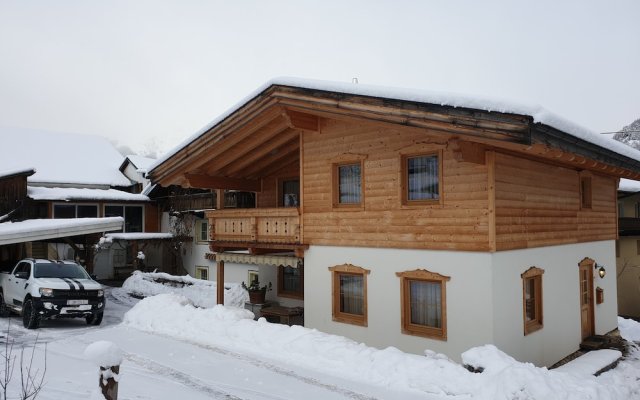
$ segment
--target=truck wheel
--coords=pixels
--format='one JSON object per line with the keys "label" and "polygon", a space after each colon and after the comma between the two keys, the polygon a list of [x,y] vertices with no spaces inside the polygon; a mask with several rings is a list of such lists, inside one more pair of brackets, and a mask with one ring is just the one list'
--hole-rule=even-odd
{"label": "truck wheel", "polygon": [[101,324],[103,317],[103,312],[99,312],[90,316],[87,316],[86,319],[87,324],[96,326]]}
{"label": "truck wheel", "polygon": [[40,321],[36,311],[33,306],[33,302],[31,299],[27,299],[23,305],[22,317],[23,315],[23,324],[25,328],[30,329],[37,329]]}
{"label": "truck wheel", "polygon": [[2,292],[0,290],[0,317],[4,318],[10,316],[10,311],[6,305],[4,300],[4,296]]}

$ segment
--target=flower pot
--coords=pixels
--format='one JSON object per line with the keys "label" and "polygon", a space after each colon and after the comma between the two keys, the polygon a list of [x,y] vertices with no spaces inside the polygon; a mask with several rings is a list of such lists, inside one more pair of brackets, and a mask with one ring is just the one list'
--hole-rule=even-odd
{"label": "flower pot", "polygon": [[255,304],[261,304],[265,303],[266,291],[266,287],[265,289],[257,290],[252,290],[248,291],[250,300],[250,303]]}

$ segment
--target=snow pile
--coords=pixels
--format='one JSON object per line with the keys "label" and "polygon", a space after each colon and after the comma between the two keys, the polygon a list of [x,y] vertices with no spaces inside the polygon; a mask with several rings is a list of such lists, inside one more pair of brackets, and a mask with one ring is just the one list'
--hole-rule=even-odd
{"label": "snow pile", "polygon": [[[215,281],[210,281],[192,278],[188,275],[182,276],[175,276],[164,273],[144,273],[139,271],[135,271],[123,284],[122,288],[129,293],[139,296],[144,297],[170,293],[183,296],[189,299],[192,304],[198,307],[210,308],[216,305],[216,291],[217,285]],[[247,291],[242,288],[240,284],[234,283],[225,283],[224,300],[226,305],[238,307],[244,307],[244,303],[249,300]]]}
{"label": "snow pile", "polygon": [[262,318],[257,321],[252,321],[252,314],[244,310],[219,305],[209,309],[196,309],[186,297],[168,294],[148,298],[141,301],[125,315],[123,324],[145,331],[165,335],[205,346],[219,347],[242,353],[251,353],[256,356],[335,376],[399,390],[408,390],[425,394],[487,400],[506,399],[590,399],[607,400],[635,398],[640,392],[640,384],[635,380],[640,373],[632,364],[623,365],[624,373],[601,378],[580,376],[538,368],[529,363],[521,363],[503,353],[494,346],[484,346],[464,352],[463,359],[467,362],[484,368],[484,373],[472,373],[445,356],[428,351],[422,356],[405,353],[392,347],[381,350],[358,343],[344,337],[326,334],[313,329],[269,323]]}
{"label": "snow pile", "polygon": [[622,178],[624,179],[620,179],[618,190],[620,191],[633,192],[640,192],[640,181],[638,181]]}
{"label": "snow pile", "polygon": [[625,339],[629,341],[636,342],[640,342],[640,323],[637,322],[631,319],[626,319],[618,316],[618,326],[621,336]]}
{"label": "snow pile", "polygon": [[99,367],[105,367],[117,366],[121,364],[123,359],[123,351],[116,345],[109,341],[97,341],[87,346],[84,352],[84,357]]}

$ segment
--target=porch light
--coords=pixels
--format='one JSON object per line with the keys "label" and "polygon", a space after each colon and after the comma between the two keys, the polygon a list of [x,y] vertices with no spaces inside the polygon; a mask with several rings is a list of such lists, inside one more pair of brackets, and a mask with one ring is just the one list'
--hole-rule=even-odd
{"label": "porch light", "polygon": [[594,267],[597,271],[600,278],[604,278],[606,274],[606,271],[603,265],[600,265],[596,263],[595,262]]}

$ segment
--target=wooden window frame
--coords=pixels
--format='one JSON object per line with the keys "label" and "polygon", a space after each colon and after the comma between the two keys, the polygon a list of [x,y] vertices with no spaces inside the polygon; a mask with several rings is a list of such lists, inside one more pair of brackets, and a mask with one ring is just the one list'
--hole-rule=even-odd
{"label": "wooden window frame", "polygon": [[[332,283],[332,317],[333,321],[338,322],[362,326],[368,326],[368,314],[367,277],[371,271],[351,264],[343,264],[327,268],[331,271]],[[363,314],[361,315],[346,313],[340,311],[340,275],[358,275],[362,276],[363,282]]]}
{"label": "wooden window frame", "polygon": [[[401,204],[406,207],[410,206],[442,205],[443,199],[443,150],[434,150],[436,151],[409,153],[400,155],[401,176],[400,177],[400,190]],[[408,192],[409,188],[408,179],[408,160],[413,158],[424,157],[430,157],[436,155],[438,164],[438,199],[418,200],[409,200]]]}
{"label": "wooden window frame", "polygon": [[[365,182],[364,159],[352,159],[354,160],[349,160],[337,162],[333,162],[331,166],[332,170],[331,174],[332,178],[332,208],[345,209],[360,210],[364,209],[365,193]],[[339,176],[339,167],[348,165],[360,165],[360,179],[361,183],[360,190],[360,203],[340,203]]]}
{"label": "wooden window frame", "polygon": [[591,210],[593,206],[593,182],[592,175],[589,173],[584,171],[580,173],[579,187],[580,195],[580,210]]}
{"label": "wooden window frame", "polygon": [[96,217],[100,217],[100,207],[98,203],[68,203],[56,202],[52,204],[52,218],[56,219],[55,218],[55,210],[56,206],[73,206],[74,208],[74,218],[79,218],[78,215],[78,207],[81,206],[88,206],[95,207],[96,209]]}
{"label": "wooden window frame", "polygon": [[280,297],[304,300],[304,266],[299,266],[300,272],[300,292],[290,291],[286,291],[283,289],[284,285],[284,266],[280,265],[278,268],[278,275],[277,296]]}
{"label": "wooden window frame", "polygon": [[[425,269],[415,269],[417,270],[398,272],[396,274],[400,279],[401,303],[401,330],[403,334],[423,337],[445,341],[447,340],[447,316],[446,293],[446,284],[451,278],[447,276],[432,272]],[[410,285],[411,281],[433,282],[441,284],[441,297],[440,301],[441,307],[442,323],[440,328],[437,328],[411,323],[411,312]]]}
{"label": "wooden window frame", "polygon": [[[522,292],[523,326],[525,336],[536,331],[540,330],[544,327],[543,318],[543,278],[544,270],[537,267],[531,267],[521,274],[522,282]],[[526,304],[526,291],[527,283],[533,279],[534,284],[534,290],[535,294],[534,301],[535,318],[531,321],[527,321]]]}

